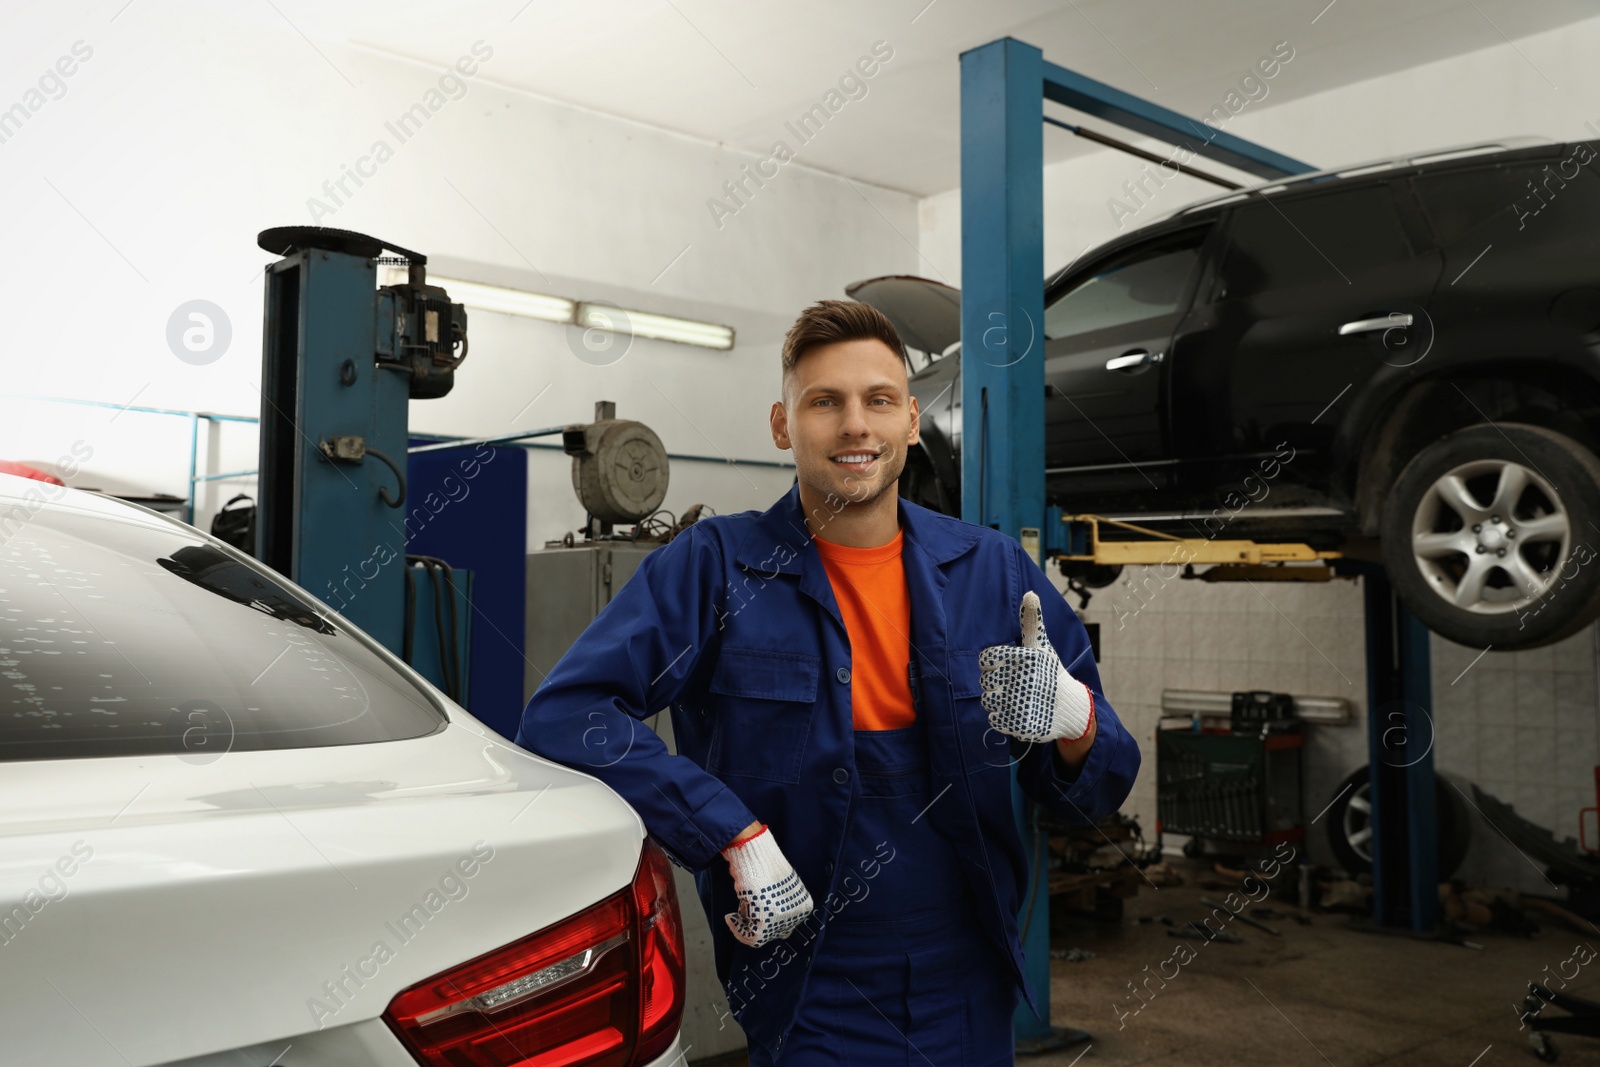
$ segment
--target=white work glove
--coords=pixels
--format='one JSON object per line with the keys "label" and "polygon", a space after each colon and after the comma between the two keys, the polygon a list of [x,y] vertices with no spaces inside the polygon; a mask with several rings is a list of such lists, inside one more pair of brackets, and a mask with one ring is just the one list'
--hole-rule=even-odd
{"label": "white work glove", "polygon": [[782,853],[768,827],[764,825],[757,834],[722,851],[730,866],[736,893],[740,900],[739,910],[724,916],[736,939],[749,946],[758,947],[776,938],[786,938],[813,912],[813,902],[805,886]]}
{"label": "white work glove", "polygon": [[979,657],[982,692],[981,701],[992,727],[999,732],[1028,742],[1081,739],[1087,732],[1093,717],[1093,697],[1088,687],[1069,675],[1046,636],[1038,595],[1031,590],[1024,594],[1020,610],[1021,638],[1019,646],[995,645],[983,649]]}

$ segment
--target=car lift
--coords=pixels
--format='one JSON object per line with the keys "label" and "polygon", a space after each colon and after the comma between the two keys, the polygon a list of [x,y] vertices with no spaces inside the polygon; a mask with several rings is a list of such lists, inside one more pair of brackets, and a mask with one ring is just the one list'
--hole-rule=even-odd
{"label": "car lift", "polygon": [[[426,279],[426,256],[361,234],[310,225],[263,230],[257,244],[280,259],[266,267],[256,557],[324,601],[457,699],[462,699],[467,634],[458,621],[471,618],[471,572],[456,570],[440,582],[438,561],[419,556],[426,569],[414,576],[408,556],[408,401],[445,396],[467,348],[465,309]],[[406,282],[379,287],[376,268],[386,247],[408,266]]]}
{"label": "car lift", "polygon": [[[1265,543],[1242,539],[1182,538],[1127,522],[1094,515],[1063,516],[1059,508],[1050,507],[1047,520],[1051,529],[1059,529],[1062,523],[1068,524],[1062,536],[1069,551],[1059,550],[1045,553],[1061,559],[1110,565],[1214,564],[1233,567],[1312,562],[1340,558],[1341,552],[1316,549],[1302,543]],[[1099,531],[1101,522],[1147,535],[1145,540],[1102,540]]]}
{"label": "car lift", "polygon": [[[1435,823],[1435,798],[1432,763],[1431,680],[1427,629],[1399,604],[1382,566],[1304,544],[1179,537],[1126,522],[1090,515],[1064,516],[1059,508],[1047,508],[1045,557],[1106,565],[1210,565],[1212,569],[1194,576],[1207,581],[1327,581],[1336,576],[1364,578],[1369,754],[1373,775],[1374,924],[1379,927],[1406,926],[1419,933],[1431,931],[1437,923]],[[1098,532],[1102,522],[1146,534],[1145,540],[1102,540]],[[1386,826],[1376,817],[1379,803],[1406,816]]]}
{"label": "car lift", "polygon": [[[1135,551],[1098,538],[1098,524],[1067,523],[1047,515],[1044,493],[1043,128],[1047,122],[1083,135],[1080,129],[1043,114],[1046,100],[1269,180],[1313,172],[1313,167],[1044,60],[1040,48],[1005,37],[961,54],[962,406],[969,415],[962,457],[962,518],[1016,536],[1041,566],[1046,556],[1088,552],[1097,560]],[[1369,756],[1372,766],[1374,918],[1376,924],[1430,932],[1438,922],[1428,631],[1402,608],[1380,566],[1316,553],[1336,573],[1364,577],[1367,643]],[[1036,861],[1020,921],[1030,983],[1043,1010],[1038,1018],[1023,1004],[1015,1015],[1018,1052],[1042,1052],[1089,1039],[1089,1034],[1052,1027],[1049,1021],[1048,871]],[[1237,554],[1227,562],[1262,565],[1309,549],[1234,541],[1193,546],[1199,551]],[[1012,785],[1020,833],[1033,857],[1049,855],[1037,814]],[[1097,133],[1088,139],[1129,149]],[[1400,812],[1385,822],[1378,814]]]}

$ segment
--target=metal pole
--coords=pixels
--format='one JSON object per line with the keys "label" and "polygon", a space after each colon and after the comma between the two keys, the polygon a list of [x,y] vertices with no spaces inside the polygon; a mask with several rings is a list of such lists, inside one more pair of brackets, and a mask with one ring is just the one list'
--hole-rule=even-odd
{"label": "metal pole", "polygon": [[[1038,531],[1044,519],[1043,176],[1043,58],[1037,47],[1005,38],[961,55],[962,320],[961,397],[968,427],[961,457],[962,517],[1021,539],[1025,527],[1034,531],[1031,549],[1038,563]],[[1029,986],[1039,1007],[1039,1018],[1023,1003],[1013,1019],[1018,1047],[1044,1047],[1060,1039],[1050,1024],[1048,851],[1044,832],[1031,817],[1013,772],[1012,792],[1019,834],[1034,862],[1020,923]]]}
{"label": "metal pole", "polygon": [[1431,715],[1429,632],[1400,603],[1386,573],[1376,565],[1361,568],[1365,609],[1371,838],[1374,925],[1428,932],[1438,922],[1436,788],[1433,761],[1434,726]]}
{"label": "metal pole", "polygon": [[190,525],[194,525],[196,501],[196,480],[199,425],[199,415],[191,413],[189,417],[191,432],[187,486],[186,520]]}

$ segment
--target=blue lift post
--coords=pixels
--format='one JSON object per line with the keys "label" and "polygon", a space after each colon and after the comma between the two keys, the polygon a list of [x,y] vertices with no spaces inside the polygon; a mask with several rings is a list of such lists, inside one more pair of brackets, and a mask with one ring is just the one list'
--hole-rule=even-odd
{"label": "blue lift post", "polygon": [[404,610],[405,539],[390,524],[405,514],[380,500],[380,489],[396,496],[400,482],[387,465],[371,457],[361,462],[336,462],[323,455],[318,446],[337,436],[354,434],[404,467],[407,444],[408,383],[404,375],[383,372],[376,366],[378,301],[375,263],[371,257],[318,248],[303,248],[268,266],[263,364],[257,557],[322,599],[398,655],[401,650]]}
{"label": "blue lift post", "polygon": [[[1432,706],[1429,632],[1400,602],[1384,569],[1375,563],[1342,563],[1340,570],[1362,576],[1366,630],[1368,726],[1373,874],[1373,924],[1378,927],[1407,927],[1419,935],[1434,930],[1439,919],[1437,847],[1436,778],[1433,765],[1434,727],[1429,710]],[[1380,812],[1400,812],[1400,818],[1380,819]]]}
{"label": "blue lift post", "polygon": [[[1043,103],[1046,99],[1268,179],[1310,172],[1315,168],[1046,61],[1038,48],[1008,37],[961,54],[962,339],[961,400],[965,432],[962,456],[962,518],[1016,536],[1041,566],[1041,531],[1046,519],[1044,498],[1043,169]],[[1017,1050],[1041,1051],[1083,1038],[1049,1025],[1048,848],[1036,816],[1013,783],[1019,829],[1036,863],[1020,920],[1030,984],[1044,1010],[1038,1019],[1023,1005],[1016,1014]]]}
{"label": "blue lift post", "polygon": [[[961,493],[963,518],[1023,540],[1032,529],[1032,554],[1039,561],[1038,533],[1044,517],[1043,220],[1043,62],[1041,50],[1007,37],[961,55],[962,332],[961,373],[963,432]],[[1087,1037],[1051,1028],[1049,1017],[1048,853],[1044,834],[1014,779],[1012,789],[1019,831],[1032,859],[1032,875],[1019,920],[1029,984],[1041,1009],[1037,1019],[1024,1002],[1016,1011],[1014,1027],[1019,1051],[1059,1047]]]}
{"label": "blue lift post", "polygon": [[[308,590],[396,654],[406,653],[408,539],[431,512],[407,490],[409,401],[446,395],[453,382],[452,351],[466,342],[466,312],[440,288],[425,284],[425,257],[364,235],[315,227],[285,227],[261,233],[259,246],[282,257],[266,270],[260,429],[256,557]],[[459,679],[464,703],[469,654],[471,575],[457,571],[454,596],[413,574],[412,608],[414,665],[447,692],[446,672]],[[408,261],[407,283],[377,287],[378,257],[386,247]],[[455,626],[438,625],[453,616]]]}

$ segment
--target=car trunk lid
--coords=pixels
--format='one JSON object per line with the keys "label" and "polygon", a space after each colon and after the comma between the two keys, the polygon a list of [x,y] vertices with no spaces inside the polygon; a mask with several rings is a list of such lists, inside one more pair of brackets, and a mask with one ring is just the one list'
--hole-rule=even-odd
{"label": "car trunk lid", "polygon": [[852,298],[875,307],[889,319],[905,344],[935,357],[941,356],[961,340],[961,295],[959,290],[936,281],[908,275],[891,275],[859,281],[846,287],[846,293]]}
{"label": "car trunk lid", "polygon": [[377,1018],[400,989],[547,926],[630,884],[644,831],[634,811],[596,780],[532,756],[458,714],[457,721],[427,737],[366,745],[230,753],[205,761],[177,755],[8,764],[0,789],[0,1023],[7,1035],[8,1062],[153,1064]]}

